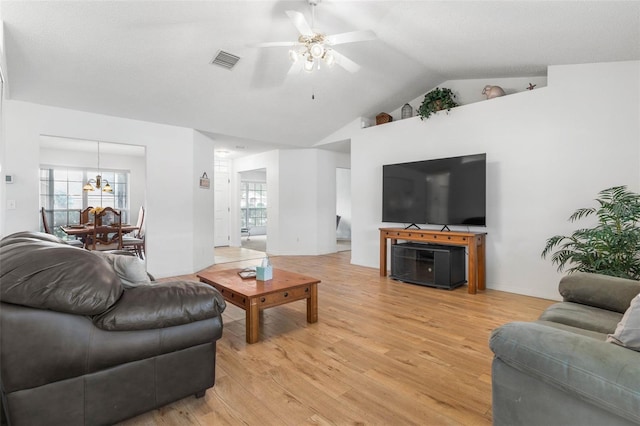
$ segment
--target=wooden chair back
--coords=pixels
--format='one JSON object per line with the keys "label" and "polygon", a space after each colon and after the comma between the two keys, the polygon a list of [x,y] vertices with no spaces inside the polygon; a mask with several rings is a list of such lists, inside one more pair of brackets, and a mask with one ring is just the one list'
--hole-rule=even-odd
{"label": "wooden chair back", "polygon": [[80,211],[80,224],[85,224],[89,223],[91,218],[91,214],[90,211],[94,208],[90,206],[85,209]]}
{"label": "wooden chair back", "polygon": [[123,248],[133,252],[143,260],[145,256],[145,240],[143,226],[144,226],[145,210],[143,206],[140,206],[139,212],[136,225],[137,229],[134,233],[125,235],[123,237]]}
{"label": "wooden chair back", "polygon": [[145,210],[143,206],[140,206],[136,226],[138,228],[135,233],[135,237],[138,238],[142,238],[144,234],[143,229],[145,214]]}
{"label": "wooden chair back", "polygon": [[93,232],[88,235],[85,244],[85,248],[92,250],[120,250],[123,248],[122,235],[122,227],[121,212],[109,207],[107,207],[98,213],[94,213],[94,225]]}
{"label": "wooden chair back", "polygon": [[41,217],[44,231],[48,234],[52,234],[52,232],[47,219],[47,215],[44,207],[42,207],[41,210]]}

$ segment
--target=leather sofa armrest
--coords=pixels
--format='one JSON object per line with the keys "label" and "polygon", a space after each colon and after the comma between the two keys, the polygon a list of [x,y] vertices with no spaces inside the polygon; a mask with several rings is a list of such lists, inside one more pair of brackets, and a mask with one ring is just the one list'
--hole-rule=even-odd
{"label": "leather sofa armrest", "polygon": [[572,302],[592,306],[617,312],[624,313],[629,306],[631,301],[636,295],[640,293],[640,281],[614,277],[592,273],[577,272],[566,276],[561,279],[559,285],[559,291],[565,302]]}
{"label": "leather sofa armrest", "polygon": [[220,293],[214,288],[205,284],[193,281],[173,281],[151,284],[125,290],[119,300],[112,308],[101,314],[93,317],[94,324],[101,329],[112,331],[127,331],[164,328],[193,322],[221,315],[226,307],[226,303]]}
{"label": "leather sofa armrest", "polygon": [[640,383],[640,369],[636,368],[640,360],[640,353],[602,340],[532,322],[513,322],[500,327],[492,332],[489,344],[496,357],[508,365],[526,374],[587,401],[592,404],[636,423],[640,423],[640,413],[638,395],[638,383]]}

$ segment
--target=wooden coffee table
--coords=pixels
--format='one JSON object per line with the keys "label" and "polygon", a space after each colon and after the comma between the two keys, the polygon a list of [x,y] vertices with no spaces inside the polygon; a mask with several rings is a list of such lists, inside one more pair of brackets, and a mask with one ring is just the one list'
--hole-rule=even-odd
{"label": "wooden coffee table", "polygon": [[262,309],[281,305],[298,300],[307,299],[307,323],[315,323],[318,319],[318,312],[317,285],[321,281],[314,278],[274,268],[272,280],[264,281],[258,281],[254,278],[248,279],[242,279],[237,273],[242,269],[233,269],[201,273],[196,276],[202,281],[214,287],[221,293],[225,300],[245,310],[246,314],[246,343],[256,343],[259,339],[259,314]]}

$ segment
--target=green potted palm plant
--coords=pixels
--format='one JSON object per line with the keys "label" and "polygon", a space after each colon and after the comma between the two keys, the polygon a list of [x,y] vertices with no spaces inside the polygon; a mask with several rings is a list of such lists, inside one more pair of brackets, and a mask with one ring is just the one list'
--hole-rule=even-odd
{"label": "green potted palm plant", "polygon": [[552,263],[558,265],[558,271],[565,270],[569,273],[577,271],[595,273],[638,280],[640,279],[640,229],[637,225],[640,221],[640,195],[629,191],[624,185],[601,190],[597,199],[598,207],[579,208],[568,218],[572,222],[595,215],[598,223],[594,227],[578,229],[568,236],[558,235],[549,238],[541,255],[544,259],[550,255]]}
{"label": "green potted palm plant", "polygon": [[421,120],[428,119],[430,115],[442,110],[446,110],[449,111],[450,109],[458,106],[458,104],[455,100],[455,94],[450,89],[437,87],[426,94],[424,99],[417,112],[421,119]]}

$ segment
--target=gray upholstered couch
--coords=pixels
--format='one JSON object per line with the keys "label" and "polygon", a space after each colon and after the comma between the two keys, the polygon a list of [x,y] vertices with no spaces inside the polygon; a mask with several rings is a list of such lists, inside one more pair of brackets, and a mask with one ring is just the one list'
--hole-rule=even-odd
{"label": "gray upholstered couch", "polygon": [[493,418],[495,425],[623,425],[640,424],[640,353],[607,341],[607,336],[615,331],[631,301],[640,291],[640,282],[595,274],[575,273],[561,279],[559,289],[564,301],[551,306],[535,322],[516,322],[507,324],[493,331],[490,340],[490,346],[494,353],[492,372]]}
{"label": "gray upholstered couch", "polygon": [[12,425],[93,425],[111,424],[190,395],[204,396],[206,389],[214,386],[216,342],[222,335],[222,313],[226,304],[217,290],[201,283],[189,281],[127,284],[124,280],[122,265],[130,260],[141,261],[136,256],[115,256],[110,263],[94,253],[67,245],[55,236],[37,233],[21,233],[0,239],[0,387],[4,418]]}

